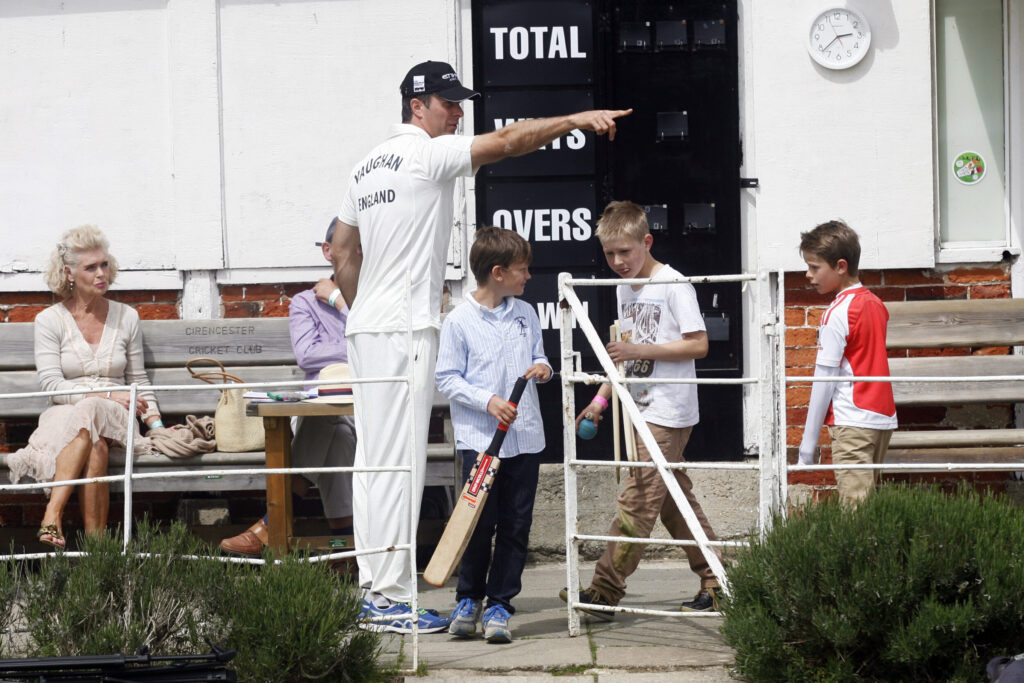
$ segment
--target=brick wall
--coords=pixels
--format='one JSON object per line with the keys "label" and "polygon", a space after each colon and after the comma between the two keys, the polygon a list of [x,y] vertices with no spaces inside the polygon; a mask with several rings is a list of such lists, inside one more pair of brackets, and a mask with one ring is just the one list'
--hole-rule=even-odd
{"label": "brick wall", "polygon": [[[291,296],[309,287],[310,283],[262,285],[232,285],[221,287],[222,315],[226,318],[253,317],[287,317]],[[143,320],[180,319],[181,292],[177,290],[112,291],[109,298],[134,306]],[[13,533],[13,529],[34,529],[39,525],[46,503],[41,493],[0,494],[0,529]],[[0,322],[32,322],[39,312],[57,301],[50,292],[0,292]],[[151,518],[167,520],[174,518],[179,500],[185,493],[136,493],[135,506],[137,517],[147,513]],[[12,452],[24,446],[36,425],[36,420],[0,419],[0,452]],[[231,492],[229,501],[232,519],[249,524],[260,515],[265,507],[262,492]],[[73,533],[82,526],[76,499],[73,495],[65,516],[65,529]],[[322,518],[319,502],[314,495],[302,504],[296,515],[297,519],[307,515],[314,518]],[[119,494],[111,494],[110,525],[117,525],[123,517],[123,497]],[[0,539],[5,539],[8,534],[0,533]],[[20,540],[26,534],[15,534]],[[205,495],[192,493],[190,497]],[[6,480],[6,471],[1,476]]]}
{"label": "brick wall", "polygon": [[[884,301],[912,301],[946,299],[980,299],[1007,298],[1011,296],[1009,265],[931,270],[909,269],[860,272],[861,281]],[[813,376],[816,351],[816,329],[832,295],[820,295],[807,285],[803,272],[787,274],[785,279],[786,373],[791,376]],[[900,406],[897,413],[900,429],[926,429],[962,427],[1012,427],[1014,418],[1012,405],[987,406]],[[811,385],[793,383],[786,388],[786,429],[790,463],[796,463],[796,451],[802,437]],[[960,475],[885,475],[890,480],[938,481],[948,483],[965,479],[997,488],[1010,477],[1009,473],[969,473]],[[1006,347],[903,350],[891,350],[888,357],[985,354],[1006,354],[1012,351]],[[794,472],[789,475],[789,483],[812,486],[815,495],[831,492],[836,482],[831,472]],[[822,463],[832,462],[827,430],[822,429]]]}
{"label": "brick wall", "polygon": [[227,285],[222,287],[220,292],[223,304],[223,318],[270,317],[287,317],[291,298],[300,292],[311,287],[308,283],[282,285],[278,284],[268,285]]}

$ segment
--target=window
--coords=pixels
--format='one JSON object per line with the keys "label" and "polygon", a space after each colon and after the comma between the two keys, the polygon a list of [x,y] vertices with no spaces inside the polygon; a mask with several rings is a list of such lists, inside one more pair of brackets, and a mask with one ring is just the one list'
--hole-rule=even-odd
{"label": "window", "polygon": [[939,243],[942,249],[957,252],[975,250],[980,254],[999,255],[1009,245],[1007,123],[1008,119],[1006,66],[1007,32],[1006,10],[1002,0],[935,0],[935,34]]}

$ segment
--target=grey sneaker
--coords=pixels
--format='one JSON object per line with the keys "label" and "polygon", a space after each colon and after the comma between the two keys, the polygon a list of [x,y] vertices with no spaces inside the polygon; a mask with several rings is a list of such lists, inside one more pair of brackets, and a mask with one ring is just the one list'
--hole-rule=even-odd
{"label": "grey sneaker", "polygon": [[719,611],[719,600],[722,596],[722,589],[719,587],[703,588],[689,601],[684,601],[681,605],[680,610],[684,612],[704,612]]}
{"label": "grey sneaker", "polygon": [[508,643],[512,641],[511,631],[509,623],[511,617],[506,609],[501,605],[493,605],[485,611],[483,616],[484,636],[488,643]]}
{"label": "grey sneaker", "polygon": [[482,602],[479,600],[474,600],[470,598],[463,598],[456,606],[451,615],[451,623],[447,631],[452,635],[463,637],[471,637],[477,633],[477,624],[481,617],[481,612]]}
{"label": "grey sneaker", "polygon": [[[595,604],[600,605],[614,606],[607,600],[601,596],[599,592],[592,588],[588,588],[578,592],[578,602]],[[615,619],[616,612],[599,610],[592,608],[578,608],[583,612],[588,615],[604,621],[611,621]],[[559,591],[559,596],[563,601],[568,602],[568,591],[566,587]]]}

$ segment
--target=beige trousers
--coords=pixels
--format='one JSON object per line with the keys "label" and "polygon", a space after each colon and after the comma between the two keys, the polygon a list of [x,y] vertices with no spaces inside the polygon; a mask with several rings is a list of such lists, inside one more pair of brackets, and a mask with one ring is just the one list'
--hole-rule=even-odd
{"label": "beige trousers", "polygon": [[[657,469],[651,468],[634,468],[629,470],[625,487],[618,498],[618,513],[611,526],[609,535],[648,538],[659,516],[673,539],[692,540],[693,536],[682,514],[678,509]],[[611,604],[617,604],[626,593],[626,579],[637,569],[646,544],[609,542],[605,551],[598,561],[591,587]],[[673,428],[647,423],[668,463],[683,462],[683,452],[693,427]],[[693,484],[684,470],[673,470],[674,475],[709,540],[717,539],[693,491]],[[691,570],[700,576],[702,588],[717,587],[718,582],[699,548],[695,546],[685,546],[685,550]],[[636,440],[639,461],[651,462],[650,454],[634,431],[633,436]]]}
{"label": "beige trousers", "polygon": [[[882,464],[884,460],[893,430],[880,430],[849,426],[829,426],[832,443],[832,460],[834,464]],[[868,496],[875,487],[879,474],[878,470],[847,470],[835,472],[840,501],[855,507]]]}

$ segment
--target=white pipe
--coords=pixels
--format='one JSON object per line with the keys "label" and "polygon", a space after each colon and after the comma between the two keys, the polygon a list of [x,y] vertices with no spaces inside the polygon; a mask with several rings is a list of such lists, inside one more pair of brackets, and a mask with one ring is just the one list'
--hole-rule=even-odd
{"label": "white pipe", "polygon": [[133,513],[132,478],[134,459],[134,440],[136,420],[138,384],[134,382],[130,387],[129,409],[127,410],[126,435],[126,450],[123,480],[124,491],[123,496],[124,500],[123,519],[123,553],[126,553],[131,539]]}
{"label": "white pipe", "polygon": [[[757,378],[645,378],[621,377],[620,383],[625,385],[636,384],[696,384],[739,385],[756,384],[761,381]],[[587,384],[605,384],[611,382],[605,375],[586,373],[570,373],[567,379],[571,382]]]}
{"label": "white pipe", "polygon": [[[695,469],[750,470],[755,470],[759,468],[759,464],[755,462],[745,463],[711,462],[683,462],[679,463],[666,463],[665,468],[672,470]],[[597,467],[622,467],[645,468],[656,468],[655,462],[629,461],[623,461],[571,460],[571,464],[578,466]]]}
{"label": "white pipe", "polygon": [[[755,274],[736,274],[732,275],[692,276],[683,276],[675,278],[658,279],[658,284],[668,284],[687,283],[700,284],[756,281],[759,276]],[[652,278],[606,278],[602,279],[574,278],[569,275],[564,281],[566,287],[585,286],[594,286],[645,285],[651,283]]]}
{"label": "white pipe", "polygon": [[723,615],[719,612],[692,612],[674,611],[656,610],[615,606],[600,605],[589,603],[574,603],[570,600],[571,604],[570,609],[578,608],[583,609],[591,609],[597,611],[610,611],[624,613],[668,617],[719,617]]}
{"label": "white pipe", "polygon": [[[572,464],[576,457],[575,421],[576,413],[574,388],[570,381],[576,356],[572,350],[572,311],[563,304],[560,308],[560,374],[562,395],[563,429],[563,469],[565,513],[566,581],[568,597],[566,608],[569,636],[574,637],[580,635],[579,615],[573,607],[579,580],[579,546],[573,535],[579,527],[576,471]],[[569,274],[561,272],[558,277],[559,302],[563,302]]]}
{"label": "white pipe", "polygon": [[[687,547],[700,545],[695,541],[647,537],[631,537],[600,535],[575,534],[574,538],[581,541],[597,541],[621,543],[626,542],[641,545],[661,545]],[[750,542],[709,540],[708,545],[720,547],[748,547]]]}
{"label": "white pipe", "polygon": [[[195,478],[210,476],[229,476],[279,474],[297,474],[335,472],[403,472],[410,471],[410,466],[368,467],[363,468],[345,467],[285,468],[204,469],[198,470],[164,470],[156,472],[133,472],[131,479]],[[37,482],[26,484],[0,484],[0,492],[39,489],[95,483],[121,481],[125,478],[124,474],[98,476],[57,482]]]}
{"label": "white pipe", "polygon": [[416,385],[415,380],[415,350],[413,338],[412,321],[413,317],[411,273],[407,270],[405,274],[405,286],[407,354],[407,390],[409,422],[408,440],[410,464],[408,508],[409,520],[409,569],[411,590],[412,632],[413,649],[411,671],[415,672],[418,667],[419,650],[418,585],[416,570],[416,541],[418,526],[418,508],[415,504],[417,497],[416,489],[418,484],[417,471],[418,465],[416,451],[416,405],[414,398]]}
{"label": "white pipe", "polygon": [[669,471],[666,467],[667,463],[652,433],[629,392],[621,384],[621,376],[607,352],[579,299],[571,287],[562,286],[562,278],[560,274],[559,298],[564,300],[576,314],[577,323],[595,352],[601,365],[610,379],[614,390],[619,392],[621,405],[630,415],[635,429],[645,445],[652,460],[657,466],[668,491],[691,531],[712,571],[718,579],[724,591],[729,593],[728,580],[724,568],[717,554],[706,544],[708,539],[674,476],[669,476]]}

